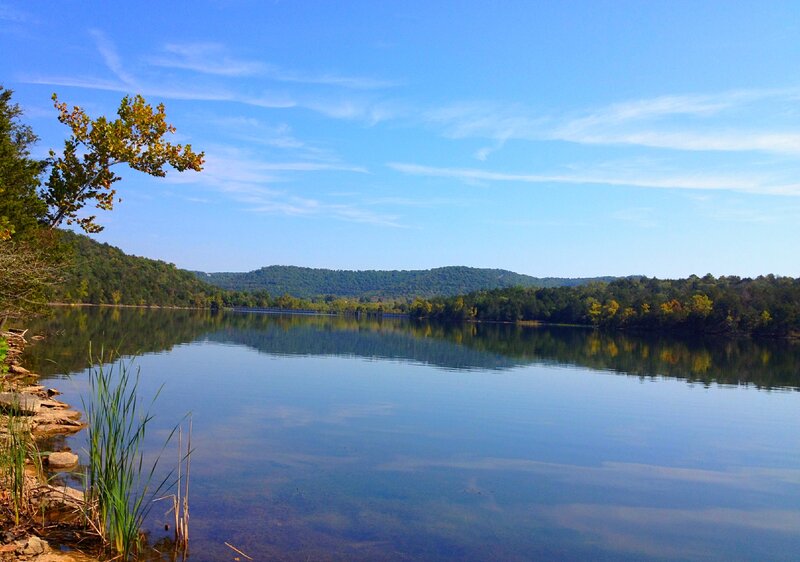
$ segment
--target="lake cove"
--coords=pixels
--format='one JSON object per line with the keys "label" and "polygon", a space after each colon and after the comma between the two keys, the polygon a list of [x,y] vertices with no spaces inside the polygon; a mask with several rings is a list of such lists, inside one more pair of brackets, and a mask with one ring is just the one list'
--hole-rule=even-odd
{"label": "lake cove", "polygon": [[[225,542],[258,560],[793,560],[800,547],[800,345],[785,341],[648,339],[583,329],[482,325],[433,325],[406,321],[144,309],[66,308],[31,329],[48,337],[27,349],[25,363],[74,405],[87,393],[87,345],[115,347],[141,369],[140,391],[147,401],[162,387],[148,441],[148,458],[158,451],[172,426],[191,410],[194,424],[191,491],[190,560],[224,560],[236,555]],[[147,525],[152,543],[164,536],[167,505],[154,507]],[[84,451],[85,432],[66,439],[73,451]]]}

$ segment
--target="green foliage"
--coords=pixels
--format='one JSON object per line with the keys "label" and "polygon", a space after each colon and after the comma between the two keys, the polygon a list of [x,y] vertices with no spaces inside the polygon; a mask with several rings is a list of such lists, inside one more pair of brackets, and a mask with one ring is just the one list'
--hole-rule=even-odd
{"label": "green foliage", "polygon": [[38,227],[39,220],[43,217],[46,211],[46,206],[38,196],[39,178],[45,164],[30,157],[30,149],[38,139],[30,127],[20,123],[21,109],[11,101],[12,91],[0,87],[0,241],[7,240],[13,235],[17,238],[23,238]]}
{"label": "green foliage", "polygon": [[327,295],[340,298],[410,300],[416,297],[451,296],[478,290],[520,286],[531,287],[545,287],[578,285],[597,280],[610,280],[614,278],[579,279],[559,278],[538,278],[499,269],[484,269],[464,267],[445,267],[428,270],[381,271],[354,271],[319,269],[290,266],[268,266],[255,271],[244,273],[208,273],[196,272],[199,278],[224,289],[236,291],[251,291],[262,290],[274,295],[288,294],[296,298],[311,299]]}
{"label": "green foliage", "polygon": [[168,164],[180,172],[190,169],[201,171],[204,153],[193,153],[191,146],[173,145],[165,140],[165,135],[175,133],[175,127],[167,123],[163,103],[154,110],[140,95],[123,98],[117,111],[118,118],[112,121],[102,116],[93,120],[78,106],[70,109],[53,94],[53,101],[59,113],[59,121],[70,128],[72,135],[66,140],[61,156],[51,150],[49,161],[51,172],[42,196],[48,208],[46,220],[50,227],[58,227],[64,220],[68,224],[75,223],[88,233],[100,232],[103,228],[95,222],[95,216],[78,217],[78,213],[87,203],[94,202],[96,207],[103,210],[112,210],[116,191],[111,186],[121,179],[110,169],[117,164],[127,164],[130,168],[153,176],[162,177],[166,174],[164,167]]}
{"label": "green foliage", "polygon": [[58,301],[74,303],[143,305],[197,307],[207,307],[215,294],[222,291],[199,280],[192,274],[166,262],[127,255],[117,248],[96,242],[85,236],[65,231],[63,235],[64,242],[72,248],[73,252],[71,268],[67,272],[67,278],[55,296]]}
{"label": "green foliage", "polygon": [[[164,106],[150,107],[141,96],[123,98],[114,121],[101,117],[92,120],[79,106],[71,109],[52,95],[61,120],[72,132],[59,156],[51,149],[48,161],[30,159],[30,147],[38,140],[31,128],[20,122],[21,109],[11,101],[12,92],[0,87],[0,327],[8,320],[37,313],[53,296],[51,289],[60,282],[65,256],[56,227],[63,222],[76,224],[89,233],[101,230],[92,216],[77,216],[87,204],[93,203],[100,209],[112,210],[115,194],[112,185],[120,179],[111,169],[119,163],[153,176],[165,176],[165,165],[180,171],[202,169],[203,153],[194,153],[189,145],[171,144],[165,140],[166,135],[175,132],[175,128],[166,122]],[[137,275],[129,279],[127,304],[142,304],[155,299],[160,304],[206,306],[212,299],[213,290],[205,291],[190,274],[183,275],[178,288],[171,292],[166,286],[175,275],[174,265],[168,275],[163,274],[164,267],[144,275],[151,281],[154,274],[161,292],[147,293],[149,285],[139,286]],[[91,274],[104,267],[96,262],[87,268],[85,263],[74,266],[80,277],[75,287],[62,287],[57,297],[78,302],[123,302],[122,288],[93,285],[98,279]],[[50,176],[45,186],[40,186],[40,176],[50,167]]]}
{"label": "green foliage", "polygon": [[460,298],[440,298],[414,304],[410,310],[411,316],[455,320],[463,320],[463,314],[455,313],[456,308],[470,311],[466,319],[503,322],[532,321],[571,324],[581,324],[630,329],[722,334],[748,334],[778,336],[800,335],[800,280],[772,275],[750,279],[707,276],[700,278],[696,276],[678,280],[635,278],[618,279],[609,283],[594,283],[573,287],[531,289],[516,288],[474,292]]}
{"label": "green foliage", "polygon": [[5,363],[9,349],[9,344],[5,338],[0,337],[0,375],[4,374],[8,371],[8,367]]}
{"label": "green foliage", "polygon": [[41,472],[38,450],[32,437],[26,416],[20,413],[19,407],[12,404],[5,415],[5,425],[0,441],[0,486],[8,495],[13,513],[15,524],[19,526],[22,515],[30,513],[32,503],[29,500],[30,490],[25,472],[27,460],[31,461],[37,469]]}
{"label": "green foliage", "polygon": [[[154,499],[166,483],[166,479],[153,488],[152,481],[158,462],[157,458],[149,470],[144,469],[141,450],[147,426],[152,418],[148,411],[141,412],[138,394],[139,370],[132,374],[132,365],[121,360],[118,356],[104,357],[102,351],[99,357],[93,359],[89,379],[92,395],[91,401],[83,404],[88,423],[89,463],[86,474],[87,496],[91,519],[106,541],[124,561],[140,549],[140,530]],[[110,368],[104,368],[104,361],[117,360]]]}

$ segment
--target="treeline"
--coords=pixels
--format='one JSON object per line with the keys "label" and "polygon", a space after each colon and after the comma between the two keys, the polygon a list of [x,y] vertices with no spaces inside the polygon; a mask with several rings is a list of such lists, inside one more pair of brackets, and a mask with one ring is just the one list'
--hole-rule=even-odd
{"label": "treeline", "polygon": [[474,292],[463,296],[414,300],[409,311],[412,317],[461,321],[538,322],[591,325],[612,328],[716,334],[745,334],[779,336],[800,336],[800,280],[787,277],[761,276],[756,279],[707,275],[701,278],[696,276],[678,280],[662,280],[654,278],[625,278],[606,283],[596,283],[575,287],[543,288],[516,288]]}
{"label": "treeline", "polygon": [[54,290],[52,301],[74,304],[98,304],[203,308],[270,308],[288,310],[306,310],[320,313],[343,314],[366,314],[403,313],[408,309],[408,302],[386,302],[361,299],[336,298],[332,296],[304,299],[285,294],[273,296],[267,290],[244,291],[225,290],[200,280],[195,274],[165,262],[126,254],[118,248],[69,231],[60,231],[60,240],[70,258],[65,262],[69,264],[63,273],[63,281]]}
{"label": "treeline", "polygon": [[451,296],[480,290],[509,287],[547,287],[579,285],[594,281],[609,281],[615,278],[539,278],[500,269],[475,268],[460,266],[443,267],[426,270],[373,270],[357,271],[310,268],[291,266],[269,266],[254,271],[241,273],[196,273],[200,279],[227,290],[242,291],[266,291],[274,295],[288,294],[301,299],[317,299],[326,296],[366,301],[385,300],[400,301],[420,297]]}
{"label": "treeline", "polygon": [[54,296],[55,301],[70,303],[172,306],[186,307],[205,307],[210,305],[221,291],[217,288],[202,282],[189,272],[179,269],[174,265],[162,261],[128,255],[118,248],[69,231],[63,231],[62,242],[70,248],[72,256],[65,274],[64,282],[57,290]]}

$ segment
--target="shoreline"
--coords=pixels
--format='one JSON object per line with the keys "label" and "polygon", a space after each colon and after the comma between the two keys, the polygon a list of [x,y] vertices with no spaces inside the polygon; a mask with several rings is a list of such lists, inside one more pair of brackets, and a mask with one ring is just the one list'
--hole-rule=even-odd
{"label": "shoreline", "polygon": [[[6,531],[0,536],[0,560],[25,560],[33,562],[97,562],[98,558],[89,556],[78,550],[61,551],[61,540],[54,535],[66,527],[81,531],[84,527],[77,523],[70,525],[70,515],[81,509],[84,499],[83,492],[65,485],[54,485],[49,482],[54,474],[70,472],[78,466],[78,457],[62,444],[54,451],[40,451],[38,446],[49,440],[54,444],[62,436],[74,435],[86,428],[82,412],[57,399],[59,391],[39,384],[39,375],[26,369],[21,362],[22,353],[29,343],[26,338],[27,330],[10,330],[0,332],[9,345],[4,365],[8,370],[1,375],[3,391],[0,395],[0,417],[4,431],[9,425],[7,411],[11,408],[17,409],[17,414],[27,425],[26,430],[35,444],[40,464],[26,460],[24,478],[26,490],[21,511],[30,515],[21,518],[18,525],[3,514],[1,520]],[[11,507],[11,498],[4,495],[4,510]],[[42,336],[31,336],[34,341],[43,340]],[[51,547],[49,542],[54,542],[59,546]]]}

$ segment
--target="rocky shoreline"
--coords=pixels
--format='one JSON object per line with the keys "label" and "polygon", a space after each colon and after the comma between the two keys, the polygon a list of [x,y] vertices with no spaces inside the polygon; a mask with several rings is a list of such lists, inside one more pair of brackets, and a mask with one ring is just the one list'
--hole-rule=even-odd
{"label": "rocky shoreline", "polygon": [[[77,551],[64,552],[52,548],[47,541],[48,529],[62,528],[81,507],[84,501],[82,492],[64,485],[60,486],[51,484],[31,462],[26,468],[26,479],[28,511],[37,514],[37,521],[58,521],[57,525],[34,525],[31,521],[15,526],[13,520],[0,519],[0,560],[22,560],[34,562],[88,562],[98,560]],[[34,440],[39,443],[55,436],[74,434],[87,426],[81,419],[82,414],[54,397],[60,394],[57,390],[40,385],[38,375],[29,371],[21,363],[21,355],[27,344],[26,331],[10,330],[0,334],[9,343],[5,363],[7,370],[0,378],[0,435],[7,435],[7,413],[12,409],[24,419]],[[78,465],[78,456],[66,449],[41,453],[42,467],[50,473],[70,470]],[[8,495],[1,491],[2,502],[10,502]],[[42,338],[34,335],[32,339],[37,340]]]}

